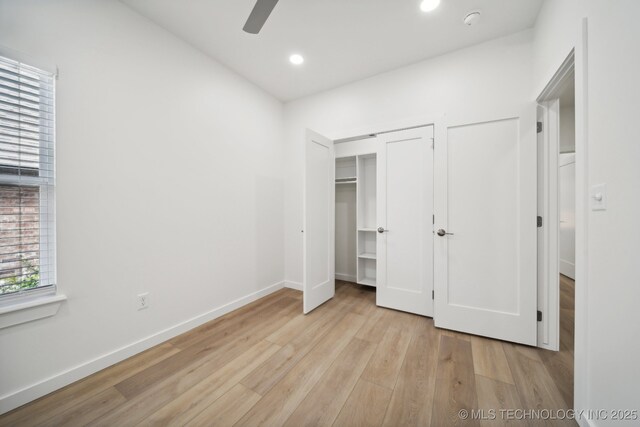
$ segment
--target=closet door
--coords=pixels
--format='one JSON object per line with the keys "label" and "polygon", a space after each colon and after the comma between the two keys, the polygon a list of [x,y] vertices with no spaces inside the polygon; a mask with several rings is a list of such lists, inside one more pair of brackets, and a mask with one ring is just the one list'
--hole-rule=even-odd
{"label": "closet door", "polygon": [[334,145],[332,141],[314,132],[307,130],[305,146],[304,202],[303,245],[303,310],[306,314],[334,296],[335,292],[335,165]]}
{"label": "closet door", "polygon": [[433,200],[433,127],[429,126],[379,135],[378,167],[378,197],[377,282],[377,305],[426,316],[433,316],[433,230],[432,226]]}
{"label": "closet door", "polygon": [[536,245],[536,114],[534,105],[484,117],[450,120],[438,129],[435,147],[435,326],[536,346],[536,316],[537,304],[536,271],[537,254]]}

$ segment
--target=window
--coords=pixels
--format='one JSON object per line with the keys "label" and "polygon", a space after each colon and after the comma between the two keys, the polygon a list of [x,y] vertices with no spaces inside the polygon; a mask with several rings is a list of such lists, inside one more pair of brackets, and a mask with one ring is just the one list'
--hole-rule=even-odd
{"label": "window", "polygon": [[54,108],[54,75],[17,61],[0,56],[0,300],[6,301],[13,296],[30,295],[55,291],[55,202],[54,145],[55,131]]}

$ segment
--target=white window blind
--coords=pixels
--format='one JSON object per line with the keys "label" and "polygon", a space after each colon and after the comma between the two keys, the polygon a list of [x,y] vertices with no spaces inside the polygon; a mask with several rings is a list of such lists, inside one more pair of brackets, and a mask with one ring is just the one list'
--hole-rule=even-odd
{"label": "white window blind", "polygon": [[54,163],[55,117],[55,80],[52,74],[14,60],[0,56],[0,299],[44,289],[55,291],[55,199],[54,194],[55,178]]}

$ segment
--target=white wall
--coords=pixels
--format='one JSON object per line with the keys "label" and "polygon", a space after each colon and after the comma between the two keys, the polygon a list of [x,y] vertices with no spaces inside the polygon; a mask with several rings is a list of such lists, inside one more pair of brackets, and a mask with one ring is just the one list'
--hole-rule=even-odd
{"label": "white wall", "polygon": [[531,91],[532,64],[531,59],[531,31],[525,32],[492,41],[425,61],[329,91],[285,104],[286,179],[285,190],[285,246],[286,250],[285,275],[288,282],[298,283],[302,282],[302,240],[300,231],[302,222],[302,177],[303,171],[302,150],[306,126],[330,137],[347,137],[351,128],[363,132],[388,129],[409,118],[425,124],[444,113],[457,113],[463,111],[483,112],[487,109],[532,102]]}
{"label": "white wall", "polygon": [[356,184],[341,184],[335,186],[335,208],[336,212],[335,221],[335,270],[336,278],[343,280],[356,281],[357,265],[356,240],[357,236],[356,225]]}
{"label": "white wall", "polygon": [[[576,319],[584,320],[584,325],[576,325],[576,381],[585,388],[576,390],[576,403],[580,408],[601,409],[639,409],[640,375],[637,364],[640,357],[640,311],[637,307],[640,296],[640,262],[640,228],[637,223],[640,213],[640,146],[634,125],[640,112],[640,86],[636,83],[640,70],[640,57],[637,53],[637,43],[640,38],[640,29],[635,22],[640,10],[640,3],[635,0],[619,0],[612,2],[597,0],[547,0],[543,6],[535,31],[534,47],[535,79],[540,90],[576,42],[581,18],[586,15],[588,22],[587,111],[588,125],[585,152],[580,154],[581,142],[577,141],[577,162],[583,154],[588,162],[587,185],[607,183],[607,211],[586,211],[586,277],[576,283],[577,298],[584,296],[586,308],[576,299]],[[617,424],[610,416],[607,420],[592,421],[591,425],[603,426]],[[582,182],[578,174],[577,186]]]}
{"label": "white wall", "polygon": [[571,105],[563,106],[561,102],[560,107],[560,120],[559,124],[560,144],[560,152],[563,153],[575,152],[575,106]]}
{"label": "white wall", "polygon": [[539,13],[534,29],[533,57],[534,83],[532,87],[534,98],[539,95],[575,45],[578,35],[578,22],[577,17],[582,15],[583,4],[585,0],[545,0]]}
{"label": "white wall", "polygon": [[[276,290],[283,280],[283,186],[282,103],[115,1],[61,1],[0,0],[0,44],[59,67],[60,75],[57,85],[57,145],[58,285],[69,298],[55,317],[0,330],[0,412],[127,356],[207,318],[171,329],[178,324],[261,290]],[[150,309],[136,312],[135,294],[150,291]],[[156,338],[138,342],[161,332]]]}

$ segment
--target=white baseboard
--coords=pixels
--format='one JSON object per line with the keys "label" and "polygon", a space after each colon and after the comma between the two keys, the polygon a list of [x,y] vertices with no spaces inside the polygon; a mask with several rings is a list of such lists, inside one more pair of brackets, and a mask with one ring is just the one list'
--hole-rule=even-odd
{"label": "white baseboard", "polygon": [[284,287],[285,287],[297,290],[302,291],[303,289],[302,283],[290,281],[285,281],[284,283]]}
{"label": "white baseboard", "polygon": [[351,275],[340,273],[335,273],[335,279],[338,280],[346,281],[351,282],[356,282],[356,277],[355,275]]}
{"label": "white baseboard", "polygon": [[591,419],[585,418],[578,418],[576,421],[580,427],[597,427],[596,421]]}
{"label": "white baseboard", "polygon": [[147,337],[64,371],[35,384],[0,397],[0,415],[72,383],[148,349],[203,324],[239,308],[284,287],[285,282],[279,282],[235,300]]}
{"label": "white baseboard", "polygon": [[570,278],[575,280],[575,264],[565,260],[561,259],[559,261],[559,272],[564,275]]}
{"label": "white baseboard", "polygon": [[[338,280],[353,282],[356,282],[356,276],[354,275],[350,275],[338,273],[335,273],[335,279]],[[303,287],[302,283],[291,281],[285,281],[284,283],[284,287],[285,287],[301,291],[303,291]]]}

